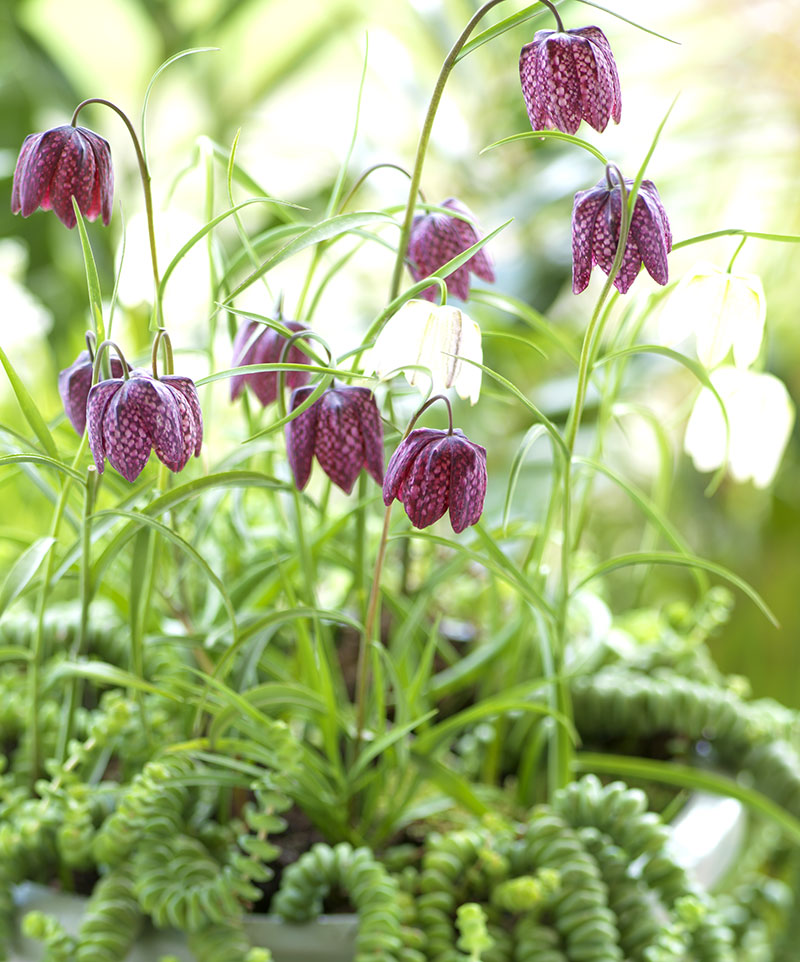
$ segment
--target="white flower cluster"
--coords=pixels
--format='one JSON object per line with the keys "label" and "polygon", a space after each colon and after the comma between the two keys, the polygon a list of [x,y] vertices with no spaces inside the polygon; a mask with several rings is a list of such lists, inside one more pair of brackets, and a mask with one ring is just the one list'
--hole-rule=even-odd
{"label": "white flower cluster", "polygon": [[[698,359],[708,369],[710,380],[723,403],[728,417],[727,469],[736,482],[751,480],[759,489],[768,486],[776,474],[793,426],[796,409],[784,385],[777,377],[753,369],[763,342],[766,313],[766,301],[761,280],[756,275],[731,273],[709,264],[699,264],[683,278],[670,298],[660,318],[660,337],[664,343],[675,344],[694,334]],[[718,400],[708,388],[703,388],[696,401],[687,425],[683,446],[699,472],[712,471],[726,463],[726,425]]]}

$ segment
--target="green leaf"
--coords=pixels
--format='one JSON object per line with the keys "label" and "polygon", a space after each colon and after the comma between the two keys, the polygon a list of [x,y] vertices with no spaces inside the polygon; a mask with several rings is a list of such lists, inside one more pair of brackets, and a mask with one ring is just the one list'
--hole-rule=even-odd
{"label": "green leaf", "polygon": [[491,808],[476,795],[470,782],[440,761],[427,755],[418,753],[416,745],[412,750],[417,764],[424,774],[449,797],[468,811],[479,817],[488,814]]}
{"label": "green leaf", "polygon": [[522,140],[533,139],[543,139],[547,138],[565,141],[581,148],[590,153],[604,165],[609,164],[607,159],[600,150],[582,139],[564,132],[553,130],[538,130],[536,131],[527,131],[506,137],[481,149],[481,154],[506,144]]}
{"label": "green leaf", "polygon": [[46,423],[22,381],[17,374],[9,359],[0,346],[0,359],[24,416],[30,426],[33,430],[46,452],[54,461],[58,462],[58,453],[57,448]]}
{"label": "green leaf", "polygon": [[577,0],[580,2],[600,10],[634,27],[659,39],[661,39],[673,44],[680,45],[680,42],[670,38],[623,16],[612,9],[603,6],[591,0]]}
{"label": "green leaf", "polygon": [[30,649],[11,646],[2,646],[0,649],[0,662],[19,660],[25,661],[31,659],[33,655]]}
{"label": "green leaf", "polygon": [[123,688],[129,688],[155,695],[180,703],[184,701],[183,697],[148,682],[132,673],[102,661],[89,661],[85,662],[65,662],[58,665],[53,669],[50,677],[55,680],[64,677],[81,677],[99,684]]}
{"label": "green leaf", "polygon": [[146,149],[146,114],[152,89],[157,79],[170,65],[183,58],[197,53],[218,51],[219,47],[201,47],[186,49],[171,56],[158,67],[152,76],[146,89],[143,100],[141,116],[141,150],[146,163],[147,154]]}
{"label": "green leaf", "polygon": [[588,771],[615,774],[625,777],[654,781],[695,791],[705,791],[739,800],[756,814],[767,817],[781,827],[796,843],[800,843],[800,820],[757,790],[727,776],[682,765],[673,761],[660,761],[635,757],[583,752],[576,756],[573,766],[577,771]]}
{"label": "green leaf", "polygon": [[672,249],[673,251],[694,244],[727,236],[739,236],[782,243],[800,243],[800,235],[792,235],[758,232],[735,228],[729,228],[691,237],[674,243]]}
{"label": "green leaf", "polygon": [[[317,373],[333,377],[350,378],[354,375],[351,371],[323,366],[294,363],[283,363],[276,362],[270,363],[243,365],[230,369],[219,371],[199,379],[194,383],[199,387],[220,380],[232,377],[241,374],[248,374],[269,371],[303,371],[309,373]],[[358,375],[361,380],[368,376]]]}
{"label": "green leaf", "polygon": [[549,13],[543,5],[537,2],[525,8],[516,14],[508,17],[478,34],[464,45],[456,58],[456,63],[486,43],[521,24]]}
{"label": "green leaf", "polygon": [[42,455],[12,454],[14,455],[0,456],[0,465],[26,462],[51,467],[67,475],[82,484],[85,484],[85,477],[65,463],[53,458]]}
{"label": "green leaf", "polygon": [[237,630],[235,611],[223,583],[199,553],[186,541],[170,528],[146,514],[116,509],[107,509],[96,513],[94,517],[114,516],[125,519],[136,525],[147,526],[174,544],[188,556],[202,571],[206,577],[217,590],[221,596],[230,620],[235,638]]}
{"label": "green leaf", "polygon": [[634,552],[618,556],[600,564],[577,583],[572,590],[573,594],[590,581],[619,568],[644,564],[660,564],[702,568],[728,581],[748,596],[776,628],[781,627],[775,616],[756,590],[740,577],[723,566],[699,557],[691,555],[674,554],[669,552]]}
{"label": "green leaf", "polygon": [[529,429],[515,454],[510,471],[503,512],[503,525],[504,533],[507,529],[511,506],[524,459],[537,440],[547,432],[544,424],[535,424]]}
{"label": "green leaf", "polygon": [[20,555],[8,573],[0,589],[0,617],[5,610],[23,591],[35,575],[49,551],[56,542],[55,537],[43,537],[34,542],[29,548]]}
{"label": "green leaf", "polygon": [[103,315],[102,294],[96,265],[81,211],[73,194],[71,198],[76,217],[77,225],[81,243],[87,281],[89,301],[98,345],[106,339]]}
{"label": "green leaf", "polygon": [[342,236],[355,228],[365,226],[378,221],[397,223],[391,215],[377,211],[363,211],[336,215],[326,219],[302,232],[301,234],[270,257],[256,270],[246,277],[225,299],[225,304],[233,300],[259,278],[287,259],[308,248],[327,240]]}

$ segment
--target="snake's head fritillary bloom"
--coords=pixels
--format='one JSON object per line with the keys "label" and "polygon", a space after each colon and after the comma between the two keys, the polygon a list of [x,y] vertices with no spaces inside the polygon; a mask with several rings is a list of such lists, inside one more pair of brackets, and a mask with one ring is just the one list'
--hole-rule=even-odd
{"label": "snake's head fritillary bloom", "polygon": [[[86,410],[88,394],[92,385],[93,362],[88,350],[83,350],[69,367],[61,371],[58,378],[58,388],[67,417],[78,435],[82,435],[86,425]],[[116,357],[112,357],[110,363],[111,374],[113,378],[122,378],[123,374],[122,362]]]}
{"label": "snake's head fritillary bloom", "polygon": [[[418,215],[414,219],[409,241],[408,252],[411,273],[415,281],[420,281],[481,240],[474,216],[467,207],[455,198],[447,198],[440,206],[456,212],[469,219],[436,212]],[[486,251],[483,247],[465,263],[450,274],[445,280],[448,292],[464,301],[468,300],[470,285],[470,271],[490,283],[495,279],[492,263]],[[423,290],[420,296],[433,302],[439,293],[436,285]]]}
{"label": "snake's head fritillary bloom", "polygon": [[101,215],[103,223],[108,226],[111,216],[113,201],[113,171],[109,144],[103,138],[86,128],[65,125],[41,133],[28,135],[22,145],[13,177],[11,211],[28,218],[39,206],[45,210],[51,209],[68,228],[76,227],[76,218],[72,203],[74,197],[83,216],[91,222]]}
{"label": "snake's head fritillary bloom", "polygon": [[479,398],[482,369],[469,361],[483,362],[480,327],[460,309],[448,304],[441,306],[413,299],[402,306],[383,328],[365,362],[366,369],[375,371],[381,378],[408,365],[404,372],[410,386],[431,387],[431,393],[438,394],[453,386],[459,396],[475,404]]}
{"label": "snake's head fritillary bloom", "polygon": [[605,129],[610,118],[619,123],[621,116],[621,98],[618,72],[607,38],[596,25],[567,31],[540,30],[536,33],[533,40],[522,48],[519,65],[522,89],[530,121],[534,130],[555,129],[574,135],[583,119],[600,133]]}
{"label": "snake's head fritillary bloom", "polygon": [[[237,332],[233,347],[233,367],[279,362],[287,339],[272,327],[251,320],[244,323]],[[274,403],[277,398],[279,376],[277,370],[235,375],[231,380],[231,401],[236,400],[248,385],[263,406]],[[311,364],[310,358],[294,343],[289,349],[285,358],[285,363],[298,364]],[[309,375],[303,371],[287,371],[285,377],[285,383],[291,390],[307,383]],[[290,320],[280,322],[293,333],[309,330],[306,324]]]}
{"label": "snake's head fritillary bloom", "polygon": [[483,447],[471,441],[458,428],[451,433],[444,430],[423,428],[413,430],[400,444],[390,460],[383,485],[383,498],[387,507],[395,498],[403,503],[406,513],[414,527],[425,528],[440,519],[449,508],[450,522],[454,532],[459,533],[479,520],[483,507],[487,483],[486,452]]}
{"label": "snake's head fritillary bloom", "polygon": [[[382,483],[384,474],[383,429],[379,411],[371,391],[366,388],[336,384],[329,388],[308,408],[286,424],[287,455],[297,489],[302,490],[308,482],[314,456],[330,479],[347,494],[351,492],[361,470],[365,468],[378,484]],[[303,386],[294,390],[290,399],[289,411],[294,411],[315,389],[311,386]]]}
{"label": "snake's head fritillary bloom", "polygon": [[142,471],[152,452],[171,470],[177,472],[183,469],[191,456],[200,454],[203,432],[202,415],[194,383],[188,378],[170,375],[157,379],[140,370],[132,370],[128,379],[114,378],[98,382],[90,389],[86,410],[89,443],[98,472],[104,472],[104,458],[129,482],[134,481]]}
{"label": "snake's head fritillary bloom", "polygon": [[[592,268],[596,263],[608,276],[612,268],[620,235],[621,211],[621,189],[618,182],[611,186],[604,177],[594,188],[576,193],[572,214],[573,292],[578,294],[588,286]],[[660,285],[668,284],[668,255],[672,246],[672,237],[668,219],[655,186],[650,180],[642,180],[638,192],[621,265],[613,284],[622,294],[626,293],[636,278],[643,264],[653,279]],[[630,189],[634,182],[625,179],[626,188]]]}

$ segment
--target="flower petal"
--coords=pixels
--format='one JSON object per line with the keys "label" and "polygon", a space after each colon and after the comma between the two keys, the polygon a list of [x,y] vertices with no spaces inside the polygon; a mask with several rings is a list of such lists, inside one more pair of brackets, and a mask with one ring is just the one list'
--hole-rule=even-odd
{"label": "flower petal", "polygon": [[125,388],[132,380],[127,380],[114,395],[106,406],[103,417],[102,426],[106,457],[111,465],[129,482],[133,482],[142,471],[149,458],[152,447],[152,435],[142,420],[143,408],[140,404],[130,404],[126,395]]}
{"label": "flower petal", "polygon": [[[286,424],[285,431],[287,447],[287,457],[297,488],[302,491],[307,483],[310,475],[315,447],[319,403],[319,399],[302,413]],[[313,393],[314,387],[304,386],[294,390],[289,401],[289,411],[292,412]]]}
{"label": "flower petal", "polygon": [[24,169],[20,171],[19,195],[22,216],[27,217],[41,205],[45,209],[50,209],[49,196],[50,185],[71,128],[62,126],[34,136],[25,158]]}
{"label": "flower petal", "polygon": [[581,123],[581,89],[573,52],[575,42],[568,34],[556,33],[542,44],[539,53],[539,97],[543,100],[546,112],[556,129],[575,135]]}
{"label": "flower petal", "polygon": [[366,389],[351,388],[335,389],[331,388],[320,397],[317,424],[315,453],[320,465],[331,480],[346,493],[350,494],[366,460],[360,415],[353,391]]}
{"label": "flower petal", "polygon": [[383,492],[384,504],[388,506],[395,498],[402,500],[401,493],[404,482],[418,454],[430,443],[446,436],[446,432],[436,429],[418,428],[413,430],[406,438],[402,440],[393,454],[389,462],[383,484]]}
{"label": "flower petal", "polygon": [[368,472],[378,484],[382,485],[384,473],[383,427],[379,411],[372,392],[365,388],[354,387],[350,389],[352,399],[353,406],[359,418],[364,450],[365,466]]}
{"label": "flower petal", "polygon": [[186,461],[193,453],[196,457],[200,454],[203,437],[203,423],[202,412],[194,382],[190,378],[173,375],[168,375],[161,378],[161,383],[166,385],[178,395],[186,403],[187,411],[181,406],[181,425],[186,453]]}
{"label": "flower petal", "polygon": [[88,440],[95,464],[99,473],[103,474],[106,448],[103,427],[105,413],[109,403],[114,396],[122,387],[124,383],[123,378],[114,378],[99,382],[90,389],[86,404],[86,418],[88,425]]}
{"label": "flower petal", "polygon": [[608,194],[601,183],[594,188],[576,193],[572,212],[573,292],[577,294],[581,292],[588,286],[593,265],[596,259],[594,253],[596,222],[601,211],[608,201]]}
{"label": "flower petal", "polygon": [[41,206],[46,209],[51,206],[54,212],[69,229],[73,228],[77,222],[72,202],[73,195],[80,210],[84,214],[90,209],[95,182],[96,172],[95,154],[90,145],[81,135],[78,129],[74,129],[66,139],[61,153],[47,194],[42,199]]}
{"label": "flower petal", "polygon": [[485,449],[463,437],[455,435],[443,442],[450,444],[451,451],[450,496],[450,519],[453,530],[457,534],[478,521],[483,510],[487,481]]}
{"label": "flower petal", "polygon": [[398,497],[403,502],[406,513],[414,527],[424,528],[434,523],[443,516],[449,505],[452,451],[446,436],[426,445],[416,457],[402,484]]}
{"label": "flower petal", "polygon": [[656,282],[662,285],[668,284],[668,225],[665,225],[665,217],[662,206],[654,200],[652,191],[648,190],[637,195],[636,202],[630,228],[630,234],[638,250],[645,267]]}

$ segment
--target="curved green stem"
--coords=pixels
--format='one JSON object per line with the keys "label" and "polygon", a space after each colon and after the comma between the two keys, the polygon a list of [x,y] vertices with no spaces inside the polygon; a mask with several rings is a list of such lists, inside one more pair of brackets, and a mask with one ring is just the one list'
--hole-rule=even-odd
{"label": "curved green stem", "polygon": [[557,32],[565,32],[565,28],[558,12],[554,4],[549,0],[540,0],[538,1],[548,8],[555,18],[557,25]]}
{"label": "curved green stem", "polygon": [[100,98],[90,98],[77,105],[70,123],[75,126],[80,112],[85,106],[95,103],[104,105],[115,111],[122,120],[127,128],[131,137],[136,155],[143,187],[154,284],[155,328],[163,326],[163,315],[161,290],[156,247],[150,173],[136,132],[129,118],[118,106],[107,100]]}
{"label": "curved green stem", "polygon": [[404,221],[399,241],[390,290],[389,300],[394,300],[399,293],[406,250],[409,240],[417,196],[420,186],[425,157],[436,113],[448,78],[456,62],[459,53],[474,29],[489,10],[504,0],[488,0],[474,15],[470,20],[448,54],[442,66],[433,91],[419,139],[409,192]]}

